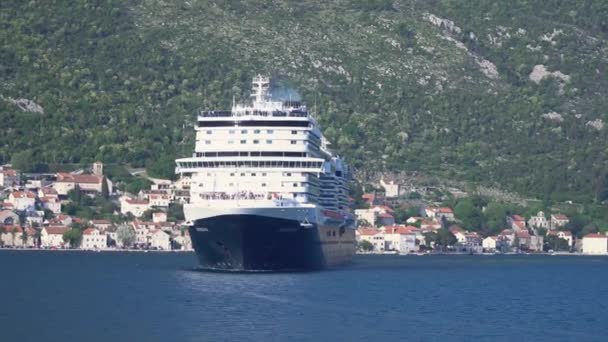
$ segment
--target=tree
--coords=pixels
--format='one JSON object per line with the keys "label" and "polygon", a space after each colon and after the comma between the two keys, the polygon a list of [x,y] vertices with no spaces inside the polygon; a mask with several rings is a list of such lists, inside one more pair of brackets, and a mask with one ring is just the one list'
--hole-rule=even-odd
{"label": "tree", "polygon": [[76,206],[80,206],[82,203],[82,192],[79,185],[77,183],[74,188],[68,192],[68,197]]}
{"label": "tree", "polygon": [[27,231],[24,228],[21,236],[22,242],[22,246],[24,246],[25,247],[27,243],[28,237]]}
{"label": "tree", "polygon": [[78,229],[71,229],[69,230],[63,234],[63,238],[64,242],[69,243],[69,244],[71,248],[75,248],[79,246],[82,238],[82,231]]}
{"label": "tree", "polygon": [[44,212],[44,220],[49,220],[55,217],[55,215],[50,209],[46,209],[45,207]]}
{"label": "tree", "polygon": [[169,221],[173,221],[171,222],[179,221],[183,221],[185,218],[183,212],[183,205],[176,203],[171,203],[168,208],[167,215],[168,222]]}
{"label": "tree", "polygon": [[135,231],[129,226],[125,224],[118,226],[117,233],[117,238],[120,243],[125,247],[131,247],[134,243],[136,238]]}
{"label": "tree", "polygon": [[35,247],[39,248],[41,245],[41,236],[42,230],[40,229],[35,229],[34,234],[34,241]]}
{"label": "tree", "polygon": [[361,220],[357,220],[357,223],[358,227],[368,227],[372,225],[368,222],[368,221],[364,219],[359,219]]}
{"label": "tree", "polygon": [[17,169],[23,171],[28,172],[32,171],[34,167],[34,163],[35,159],[32,150],[27,149],[16,153],[12,156],[11,161],[12,166]]}
{"label": "tree", "polygon": [[106,178],[105,175],[102,179],[102,183],[101,196],[102,198],[107,200],[109,197],[109,192],[108,183]]}
{"label": "tree", "polygon": [[556,251],[569,251],[570,248],[568,244],[568,241],[555,235],[549,235],[545,240],[543,251],[547,251],[551,250]]}
{"label": "tree", "polygon": [[358,244],[359,249],[366,252],[369,252],[374,250],[374,247],[372,243],[367,240],[361,240]]}
{"label": "tree", "polygon": [[419,193],[414,191],[415,192],[410,192],[408,195],[408,199],[413,200],[418,200],[422,198],[422,197]]}
{"label": "tree", "polygon": [[457,238],[450,231],[446,229],[440,229],[437,233],[435,243],[441,246],[444,251],[446,247],[453,246],[457,242]]}

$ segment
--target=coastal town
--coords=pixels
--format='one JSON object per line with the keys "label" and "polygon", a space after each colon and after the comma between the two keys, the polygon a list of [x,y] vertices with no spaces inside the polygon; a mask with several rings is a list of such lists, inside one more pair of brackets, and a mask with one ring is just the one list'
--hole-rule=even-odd
{"label": "coastal town", "polygon": [[[89,167],[71,172],[63,172],[25,175],[9,166],[0,166],[0,247],[7,248],[47,249],[56,250],[63,249],[102,250],[125,250],[188,251],[192,249],[189,235],[181,216],[180,204],[187,200],[188,182],[151,179],[151,188],[132,194],[116,189],[112,181],[104,175],[104,163],[96,162]],[[106,213],[103,218],[96,218],[102,211]],[[102,210],[94,210],[95,205],[101,205]],[[76,212],[72,216],[68,212]]]}
{"label": "coastal town", "polygon": [[[169,180],[149,178],[150,186],[135,193],[119,190],[104,173],[104,163],[96,162],[90,166],[70,172],[25,175],[7,165],[0,168],[0,247],[32,249],[131,250],[192,251],[192,244],[181,214],[181,205],[189,200],[189,179]],[[492,235],[485,235],[469,229],[456,214],[453,208],[434,203],[420,202],[407,208],[407,215],[399,215],[395,212],[403,209],[403,204],[398,198],[401,191],[397,184],[381,181],[379,191],[363,194],[360,200],[363,204],[355,212],[358,223],[356,234],[358,252],[382,254],[461,254],[552,253],[557,252],[579,254],[601,255],[608,254],[608,237],[606,233],[593,232],[577,237],[567,229],[570,220],[565,214],[540,212],[528,217],[515,213],[504,216],[503,229]],[[95,213],[87,215],[70,214],[71,209],[83,202],[96,203],[95,199],[109,205],[104,218],[96,218]]]}
{"label": "coastal town", "polygon": [[570,217],[560,213],[545,214],[542,210],[528,217],[515,213],[509,213],[501,219],[502,228],[496,234],[484,236],[478,232],[469,230],[455,213],[453,208],[440,206],[436,203],[426,203],[410,206],[398,222],[396,208],[403,204],[398,200],[394,200],[400,197],[400,189],[397,183],[380,180],[381,189],[372,193],[365,193],[360,197],[366,208],[355,210],[359,225],[356,233],[359,252],[384,254],[455,253],[465,254],[542,253],[565,253],[593,255],[608,255],[608,233],[590,232],[577,238],[569,229]]}

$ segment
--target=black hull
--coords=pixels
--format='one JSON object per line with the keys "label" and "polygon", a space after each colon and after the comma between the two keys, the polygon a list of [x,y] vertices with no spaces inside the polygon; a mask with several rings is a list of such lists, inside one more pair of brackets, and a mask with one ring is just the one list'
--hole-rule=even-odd
{"label": "black hull", "polygon": [[301,226],[300,221],[253,215],[223,215],[196,220],[189,230],[194,249],[203,268],[225,270],[264,270],[268,271],[285,270],[317,270],[349,261],[354,253],[354,232],[336,227],[319,227],[315,225],[309,225]]}

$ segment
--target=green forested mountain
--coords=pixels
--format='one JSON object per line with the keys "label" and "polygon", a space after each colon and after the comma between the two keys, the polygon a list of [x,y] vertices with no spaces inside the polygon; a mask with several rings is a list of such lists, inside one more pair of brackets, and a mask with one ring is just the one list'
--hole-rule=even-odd
{"label": "green forested mountain", "polygon": [[192,125],[197,109],[229,108],[232,98],[246,99],[250,79],[257,71],[272,75],[284,86],[295,87],[316,113],[335,149],[345,155],[358,169],[418,171],[457,180],[498,185],[526,195],[555,200],[603,200],[608,198],[608,2],[597,0],[546,1],[364,0],[203,1],[120,0],[5,0],[0,3],[0,97],[0,162],[13,162],[24,167],[44,169],[46,163],[80,163],[100,159],[108,163],[121,162],[150,167],[152,174],[171,174],[173,157],[189,154],[193,143]]}

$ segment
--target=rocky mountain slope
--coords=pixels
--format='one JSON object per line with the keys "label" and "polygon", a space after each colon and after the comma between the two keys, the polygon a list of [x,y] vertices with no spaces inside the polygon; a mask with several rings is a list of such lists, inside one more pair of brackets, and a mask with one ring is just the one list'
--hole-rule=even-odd
{"label": "rocky mountain slope", "polygon": [[453,179],[498,186],[527,195],[554,200],[600,201],[608,198],[608,111],[608,5],[601,1],[512,1],[506,2],[421,0],[327,1],[223,1],[185,0],[25,1],[8,0],[0,3],[0,113],[5,133],[0,136],[0,162],[13,162],[29,169],[44,169],[47,163],[80,163],[96,159],[149,167],[155,175],[171,174],[173,157],[188,154],[192,145],[191,124],[199,108],[228,108],[233,98],[246,99],[250,78],[257,72],[268,73],[278,79],[276,91],[296,91],[315,111],[334,147],[359,169],[416,171]]}

